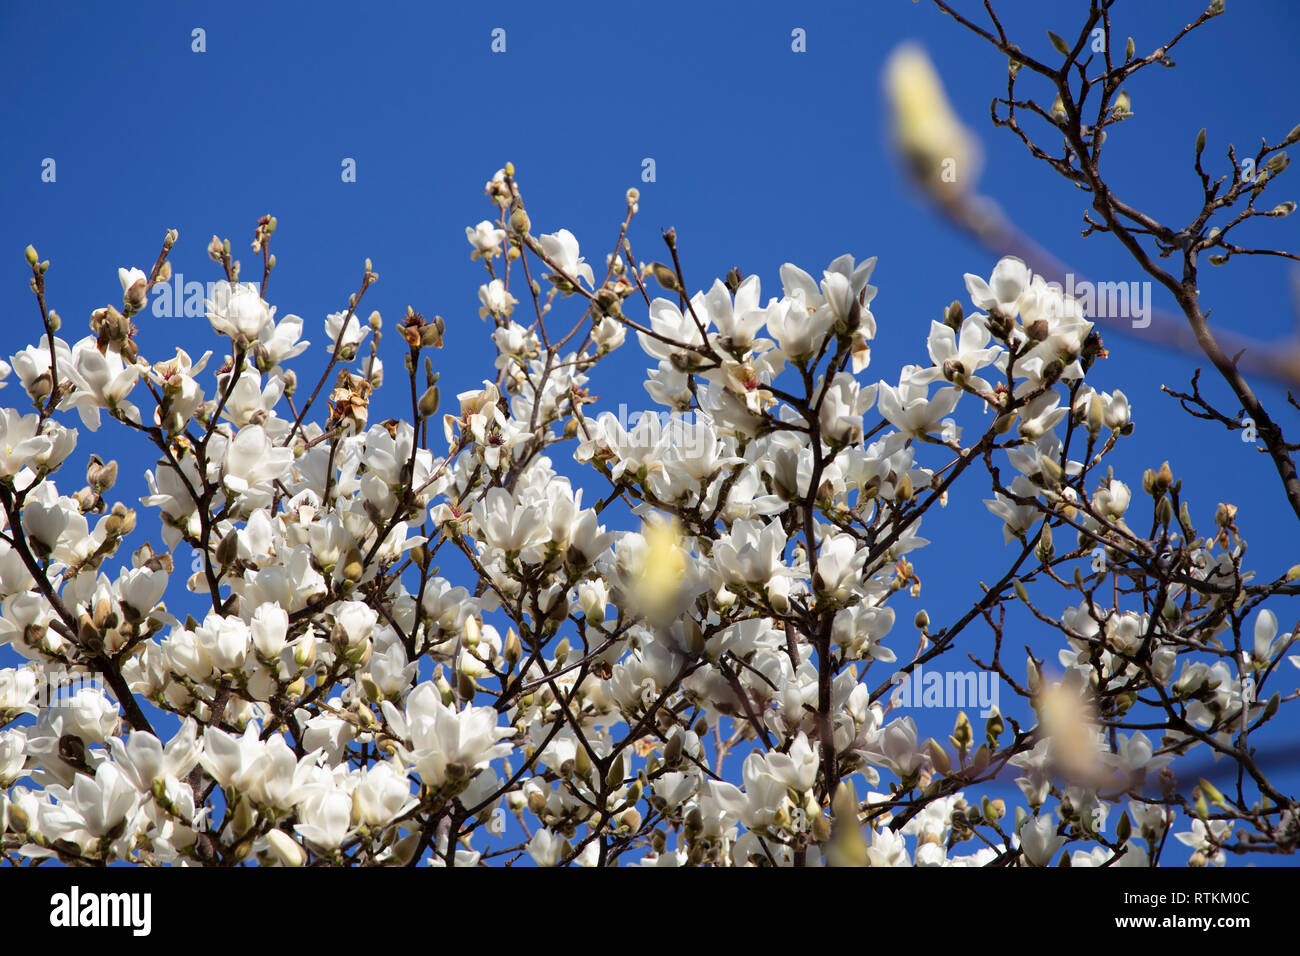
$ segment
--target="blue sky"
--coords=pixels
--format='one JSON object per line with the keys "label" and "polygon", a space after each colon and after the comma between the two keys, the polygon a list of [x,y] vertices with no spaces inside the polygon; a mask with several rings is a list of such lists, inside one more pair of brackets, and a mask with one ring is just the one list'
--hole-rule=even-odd
{"label": "blue sky", "polygon": [[[779,295],[779,264],[790,260],[816,275],[836,255],[879,256],[873,309],[880,330],[867,378],[896,380],[899,365],[924,360],[927,326],[954,297],[968,305],[962,273],[988,274],[997,256],[949,228],[906,183],[889,149],[879,72],[889,51],[905,38],[920,41],[937,61],[958,112],[983,140],[986,159],[981,185],[1028,233],[1082,273],[1113,282],[1143,278],[1118,242],[1079,235],[1086,199],[988,122],[988,100],[1005,89],[1005,59],[923,1],[875,0],[869,3],[568,4],[418,5],[183,3],[8,5],[0,14],[3,216],[0,220],[0,283],[5,355],[33,341],[40,329],[21,252],[29,242],[51,261],[49,295],[72,342],[92,309],[119,298],[118,266],[150,267],[166,227],[180,229],[172,265],[190,281],[220,278],[204,249],[213,232],[230,238],[249,278],[260,274],[248,246],[258,215],[278,216],[271,304],[305,318],[313,363],[324,364],[323,316],[344,307],[368,256],[381,276],[362,310],[380,309],[390,330],[407,304],[448,321],[441,390],[448,399],[492,373],[489,333],[476,316],[481,267],[470,261],[463,228],[493,214],[481,185],[509,159],[518,170],[536,233],[570,228],[595,263],[613,246],[628,186],[641,188],[641,212],[632,239],[639,259],[663,258],[659,228],[675,226],[692,292],[737,265]],[[1130,87],[1135,115],[1107,143],[1110,182],[1122,196],[1172,222],[1190,219],[1199,193],[1190,164],[1196,130],[1207,127],[1207,159],[1220,162],[1227,144],[1279,140],[1300,120],[1292,44],[1300,26],[1300,7],[1282,0],[1229,0],[1228,13],[1182,42],[1175,70],[1148,70]],[[1220,427],[1188,419],[1158,387],[1186,385],[1195,364],[1147,339],[1107,335],[1111,356],[1089,378],[1098,388],[1123,388],[1133,405],[1137,430],[1112,459],[1121,478],[1138,488],[1142,469],[1170,460],[1199,521],[1208,525],[1218,500],[1235,501],[1261,577],[1296,563],[1294,528],[1269,461]],[[1005,557],[998,521],[979,506],[987,481],[924,526],[937,545],[916,556],[925,606],[940,625],[978,597],[977,579]],[[1299,319],[1284,265],[1262,257],[1206,272],[1201,295],[1216,322],[1264,341],[1293,336]],[[998,2],[1006,27],[1032,52],[1050,56],[1046,28],[1074,37],[1085,3]],[[1121,3],[1115,30],[1150,50],[1199,13],[1202,2]],[[631,341],[592,381],[603,408],[649,406],[640,382],[649,363]],[[179,344],[194,353],[217,345],[205,318],[157,319],[139,319],[142,352],[160,358]],[[147,458],[123,449],[118,495],[129,502],[141,493]],[[1254,227],[1260,244],[1297,248],[1296,218]],[[925,733],[942,737],[955,714],[916,713]],[[904,604],[893,645],[910,653],[912,606]],[[1285,425],[1292,421],[1277,389],[1259,387]],[[398,338],[390,334],[380,355],[400,370]],[[400,387],[387,397],[378,417],[401,413]],[[506,53],[489,49],[494,28],[506,30]],[[790,50],[794,28],[806,30],[807,52]],[[356,160],[357,182],[341,181],[343,159]],[[56,182],[40,181],[45,158],[57,162]],[[206,53],[191,52],[194,28],[205,30]],[[655,160],[656,182],[641,182],[643,159]],[[1298,610],[1273,604],[1287,631]],[[1284,176],[1273,201],[1296,197]],[[1284,671],[1278,689],[1293,690],[1297,678]],[[1222,387],[1206,390],[1235,412]]]}

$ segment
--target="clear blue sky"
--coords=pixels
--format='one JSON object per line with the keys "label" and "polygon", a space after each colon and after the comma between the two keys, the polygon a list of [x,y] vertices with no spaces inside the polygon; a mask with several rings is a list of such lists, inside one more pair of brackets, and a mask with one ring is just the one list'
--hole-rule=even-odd
{"label": "clear blue sky", "polygon": [[[1125,252],[1108,237],[1079,238],[1085,198],[988,123],[988,100],[1005,89],[1005,60],[925,2],[849,3],[374,5],[331,3],[7,4],[0,14],[3,215],[0,219],[0,303],[4,310],[4,356],[34,340],[40,328],[21,251],[30,242],[51,261],[49,296],[75,342],[92,308],[119,300],[118,266],[150,267],[166,227],[181,231],[172,262],[189,280],[220,278],[204,249],[213,232],[230,238],[250,277],[261,274],[248,247],[258,215],[278,216],[271,304],[304,317],[313,361],[323,364],[323,315],[343,308],[370,256],[381,279],[365,300],[393,325],[407,304],[448,319],[442,395],[472,387],[491,372],[490,341],[476,314],[481,267],[469,259],[463,228],[493,214],[481,186],[508,159],[517,166],[536,232],[572,229],[595,263],[612,247],[628,186],[642,190],[637,256],[661,259],[660,227],[676,226],[691,289],[705,287],[733,265],[761,276],[766,295],[779,294],[778,266],[790,260],[815,274],[840,253],[878,257],[874,311],[880,330],[867,378],[895,380],[900,364],[925,361],[925,331],[947,301],[966,298],[962,273],[987,275],[997,257],[949,229],[906,185],[888,149],[879,77],[884,57],[902,39],[917,39],[935,56],[958,111],[985,142],[983,186],[1030,234],[1084,274],[1119,282],[1142,278]],[[1135,115],[1108,143],[1111,183],[1125,197],[1174,222],[1191,217],[1198,193],[1190,163],[1196,130],[1208,127],[1207,157],[1283,135],[1300,120],[1293,45],[1300,28],[1300,6],[1282,0],[1228,0],[1228,13],[1183,42],[1173,71],[1150,70],[1130,87]],[[1217,500],[1235,501],[1257,570],[1268,576],[1296,562],[1295,528],[1268,460],[1219,427],[1189,420],[1158,387],[1186,385],[1194,365],[1146,340],[1106,336],[1112,354],[1089,378],[1098,388],[1124,388],[1133,406],[1138,430],[1113,459],[1119,476],[1138,489],[1142,470],[1170,459],[1199,520],[1208,526]],[[998,521],[980,506],[986,482],[925,525],[926,537],[955,542],[917,555],[925,605],[937,625],[953,618],[977,596],[976,580],[1005,556]],[[1264,340],[1293,335],[1298,319],[1283,265],[1262,258],[1208,271],[1201,295],[1216,321]],[[1087,4],[1002,2],[1003,22],[1028,50],[1047,55],[1046,27],[1073,37]],[[1114,29],[1150,50],[1199,13],[1203,2],[1120,3]],[[640,384],[648,362],[630,342],[592,383],[605,408],[649,406]],[[195,353],[217,345],[205,318],[164,320],[140,316],[143,354],[161,359],[177,344]],[[119,496],[133,504],[148,460],[123,449]],[[1296,249],[1300,235],[1295,218],[1256,227],[1260,243]],[[892,647],[910,654],[912,606],[903,603]],[[925,734],[947,732],[954,713],[916,713]],[[377,417],[401,413],[400,388],[392,388]],[[1283,422],[1298,425],[1274,389],[1264,389]],[[399,370],[401,351],[393,334],[380,354]],[[357,183],[340,181],[343,158],[356,159]],[[792,29],[806,30],[807,53],[791,52]],[[206,30],[206,53],[191,52],[192,29]],[[655,159],[657,182],[639,181],[645,157]],[[496,27],[506,29],[506,53],[489,50]],[[57,162],[57,182],[40,181],[46,157]],[[1286,631],[1299,608],[1274,604]],[[1282,180],[1274,201],[1300,197],[1287,189],[1296,172]],[[1292,690],[1300,672],[1283,672],[1279,689]]]}

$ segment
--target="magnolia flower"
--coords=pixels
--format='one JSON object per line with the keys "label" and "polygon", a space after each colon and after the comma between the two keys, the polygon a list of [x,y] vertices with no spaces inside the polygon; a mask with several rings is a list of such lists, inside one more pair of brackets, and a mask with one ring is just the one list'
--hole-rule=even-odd
{"label": "magnolia flower", "polygon": [[302,318],[296,315],[287,315],[276,324],[269,313],[258,333],[259,347],[257,354],[263,371],[286,362],[304,352],[310,346],[310,341],[300,340],[303,322]]}
{"label": "magnolia flower", "polygon": [[1009,318],[1015,318],[1019,312],[1021,296],[1029,289],[1032,274],[1023,261],[1016,257],[1008,256],[999,259],[988,282],[978,276],[968,273],[964,276],[966,287],[976,308],[986,312],[997,311]]}
{"label": "magnolia flower", "polygon": [[[679,368],[697,367],[704,360],[697,353],[679,348],[669,343],[680,343],[690,346],[701,346],[705,344],[698,324],[690,309],[684,312],[675,303],[663,298],[655,298],[648,308],[649,325],[656,335],[638,331],[638,338],[644,352],[652,357],[667,361]],[[697,294],[692,300],[691,307],[699,315],[705,308],[702,294]]]}
{"label": "magnolia flower", "polygon": [[[203,401],[204,393],[195,378],[207,365],[212,352],[206,352],[195,364],[188,353],[177,347],[176,358],[157,363],[147,370],[147,374],[163,391],[164,405],[155,411],[155,423],[172,431],[178,430],[175,422],[178,418],[182,426],[189,421]],[[172,412],[172,421],[165,421],[164,416],[166,411]]]}
{"label": "magnolia flower", "polygon": [[604,622],[606,606],[608,602],[608,590],[604,580],[598,579],[594,581],[585,581],[579,584],[578,588],[577,601],[578,606],[590,623],[598,625]]}
{"label": "magnolia flower", "polygon": [[747,351],[753,346],[756,333],[762,328],[765,316],[759,306],[760,298],[760,282],[758,276],[748,276],[737,287],[733,297],[721,280],[715,280],[713,285],[702,299],[703,310],[700,317],[707,327],[710,322],[717,327],[718,333],[711,338],[721,350],[739,354]]}
{"label": "magnolia flower", "polygon": [[1197,819],[1192,819],[1190,832],[1172,834],[1183,844],[1194,848],[1196,852],[1202,855],[1210,865],[1223,866],[1226,860],[1226,854],[1220,847],[1230,839],[1232,822],[1227,820],[1212,820],[1207,822]]}
{"label": "magnolia flower", "polygon": [[807,276],[802,271],[787,263],[782,269],[782,277],[786,284],[786,298],[771,303],[764,311],[764,319],[768,331],[776,340],[780,349],[788,359],[797,363],[805,363],[816,354],[825,335],[835,320],[829,309],[809,311],[803,297],[790,297],[791,280],[787,278],[787,268],[798,276]]}
{"label": "magnolia flower", "polygon": [[[876,401],[878,385],[863,387],[848,372],[841,372],[832,379],[829,387],[825,389],[820,408],[819,420],[823,436],[830,441],[846,444],[861,441],[863,434],[862,417]],[[882,382],[879,388],[885,387]]]}
{"label": "magnolia flower", "polygon": [[236,341],[242,340],[246,342],[257,338],[263,329],[272,318],[274,312],[261,297],[257,286],[252,283],[222,282],[213,286],[213,298],[206,303],[207,317],[215,331]]}
{"label": "magnolia flower", "polygon": [[942,323],[932,321],[927,346],[934,368],[925,373],[928,381],[943,379],[958,385],[967,385],[982,393],[991,391],[989,385],[973,373],[995,362],[1002,350],[997,346],[990,346],[991,335],[983,315],[966,316],[961,326],[960,339],[952,328]]}
{"label": "magnolia flower", "polygon": [[214,666],[224,671],[236,670],[243,666],[250,642],[250,632],[247,624],[238,618],[222,616],[211,612],[194,632],[196,639]]}
{"label": "magnolia flower", "polygon": [[1032,866],[1046,867],[1058,849],[1065,843],[1066,837],[1058,835],[1050,813],[1046,813],[1040,816],[1025,819],[1017,831],[1023,858]]}
{"label": "magnolia flower", "polygon": [[354,351],[369,334],[370,330],[369,324],[363,327],[355,314],[338,312],[327,315],[325,323],[325,331],[331,350],[338,349],[342,354],[349,350]]}
{"label": "magnolia flower", "polygon": [[610,317],[601,317],[594,322],[592,330],[592,338],[598,348],[600,354],[603,355],[618,348],[625,342],[626,330],[623,324]]}
{"label": "magnolia flower", "polygon": [[146,290],[148,283],[148,275],[138,268],[123,268],[118,268],[118,276],[123,290],[124,302],[129,309],[133,312],[143,309],[146,299]]}
{"label": "magnolia flower", "polygon": [[492,279],[489,283],[480,287],[478,293],[479,300],[482,304],[479,310],[479,317],[484,320],[489,315],[499,318],[506,318],[510,316],[518,300],[507,291],[503,282],[499,279]]}
{"label": "magnolia flower", "polygon": [[1138,731],[1131,735],[1119,735],[1119,744],[1115,753],[1102,756],[1106,761],[1126,775],[1139,775],[1156,773],[1173,762],[1173,756],[1169,754],[1154,757],[1151,743],[1144,733]]}
{"label": "magnolia flower", "polygon": [[473,227],[466,227],[466,238],[474,249],[471,255],[472,259],[484,258],[489,260],[499,255],[501,242],[506,238],[505,230],[496,227],[489,221],[483,220]]}
{"label": "magnolia flower", "polygon": [[[1278,631],[1278,624],[1276,616],[1271,610],[1261,609],[1257,614],[1253,632],[1253,639],[1251,657],[1258,664],[1267,664],[1272,658],[1278,643],[1274,640]],[[1281,643],[1284,647],[1290,642],[1291,634],[1287,633],[1282,636]]]}
{"label": "magnolia flower", "polygon": [[110,762],[98,765],[93,776],[77,774],[70,790],[60,787],[50,787],[52,793],[61,798],[57,805],[44,807],[40,817],[41,831],[51,840],[67,840],[84,848],[94,839],[106,837],[131,815],[141,797],[121,770]]}
{"label": "magnolia flower", "polygon": [[813,787],[820,764],[819,755],[809,744],[806,734],[800,732],[786,753],[772,753],[767,756],[768,771],[787,787],[800,793],[809,791]]}
{"label": "magnolia flower", "polygon": [[8,789],[22,777],[26,758],[26,735],[21,729],[0,730],[0,790]]}
{"label": "magnolia flower", "polygon": [[293,453],[291,449],[274,447],[262,426],[250,425],[239,430],[234,439],[228,442],[222,469],[222,482],[229,491],[242,494],[260,482],[269,481],[281,476],[293,461]]}
{"label": "magnolia flower", "polygon": [[150,792],[156,781],[177,781],[187,776],[199,761],[200,746],[197,740],[197,724],[192,720],[186,720],[179,731],[165,747],[153,733],[132,730],[125,744],[120,737],[111,737],[108,742],[115,762],[135,788],[143,793]]}
{"label": "magnolia flower", "polygon": [[30,465],[39,457],[48,454],[53,448],[54,442],[50,434],[38,434],[39,418],[36,414],[22,415],[12,408],[2,408],[0,412],[0,477],[9,478]]}
{"label": "magnolia flower", "polygon": [[878,409],[882,417],[906,434],[916,436],[939,431],[939,423],[954,410],[962,392],[955,388],[942,388],[932,398],[928,394],[928,377],[923,369],[916,366],[905,366],[897,389],[884,382],[879,383]]}
{"label": "magnolia flower", "polygon": [[538,829],[527,845],[529,855],[539,867],[555,867],[565,852],[565,840],[548,829]]}
{"label": "magnolia flower", "polygon": [[297,807],[300,821],[293,829],[305,839],[324,850],[334,850],[342,844],[350,832],[350,823],[354,800],[346,793],[335,789],[312,794]]}
{"label": "magnolia flower", "polygon": [[848,534],[832,534],[823,539],[818,553],[817,570],[813,581],[819,592],[825,593],[831,600],[844,600],[861,576],[863,566],[868,555],[866,549],[859,551],[857,539]]}
{"label": "magnolia flower", "polygon": [[475,523],[485,539],[491,546],[508,553],[517,553],[546,539],[547,529],[543,517],[544,511],[541,505],[536,503],[520,507],[510,493],[502,488],[491,488],[484,497],[474,505],[473,512]]}
{"label": "magnolia flower", "polygon": [[413,807],[418,802],[411,792],[411,783],[406,774],[392,763],[382,761],[361,772],[361,778],[352,793],[353,811],[367,826],[384,827]]}
{"label": "magnolia flower", "polygon": [[1115,479],[1110,479],[1095,494],[1093,498],[1093,506],[1100,514],[1113,520],[1119,520],[1127,510],[1132,495],[1127,485]]}
{"label": "magnolia flower", "polygon": [[99,409],[108,409],[110,413],[133,422],[139,422],[138,410],[128,399],[139,377],[140,367],[134,364],[126,365],[120,352],[111,350],[101,354],[92,337],[79,341],[74,348],[72,357],[80,385],[66,403],[77,408],[84,423],[93,431],[98,429],[100,422]]}
{"label": "magnolia flower", "polygon": [[279,605],[272,603],[265,603],[258,606],[253,613],[250,625],[251,638],[253,646],[260,655],[268,659],[275,659],[285,646],[289,624],[288,612]]}
{"label": "magnolia flower", "polygon": [[[43,340],[37,345],[27,347],[11,356],[12,366],[29,397],[35,401],[44,401],[49,394],[51,386],[50,378],[51,364],[48,340]],[[63,339],[54,338],[54,353],[60,381],[72,381],[74,385],[79,384],[73,364],[71,349]]]}
{"label": "magnolia flower", "polygon": [[443,704],[439,692],[432,682],[424,682],[414,689],[406,699],[404,714],[388,701],[382,702],[383,711],[393,729],[406,743],[408,757],[425,784],[431,787],[439,787],[449,782],[468,779],[495,759],[510,753],[511,747],[498,741],[513,734],[512,728],[498,726],[498,714],[495,708],[470,706],[458,711]]}
{"label": "magnolia flower", "polygon": [[544,253],[569,280],[585,279],[589,287],[594,286],[594,275],[591,267],[579,254],[579,245],[577,240],[569,230],[562,229],[553,234],[539,236],[538,241]]}

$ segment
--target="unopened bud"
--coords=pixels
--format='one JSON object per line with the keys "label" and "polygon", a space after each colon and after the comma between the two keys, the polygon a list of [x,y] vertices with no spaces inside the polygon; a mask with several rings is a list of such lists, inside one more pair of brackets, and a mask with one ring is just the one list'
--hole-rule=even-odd
{"label": "unopened bud", "polygon": [[428,418],[433,417],[437,412],[440,402],[440,392],[438,386],[435,385],[428,388],[419,399],[418,406],[418,410],[421,417]]}
{"label": "unopened bud", "polygon": [[343,562],[342,575],[344,579],[354,584],[360,580],[364,572],[363,560],[359,548],[352,546],[347,552]]}
{"label": "unopened bud", "polygon": [[658,262],[652,262],[649,268],[654,278],[659,285],[670,291],[680,291],[680,286],[675,271],[666,265]]}

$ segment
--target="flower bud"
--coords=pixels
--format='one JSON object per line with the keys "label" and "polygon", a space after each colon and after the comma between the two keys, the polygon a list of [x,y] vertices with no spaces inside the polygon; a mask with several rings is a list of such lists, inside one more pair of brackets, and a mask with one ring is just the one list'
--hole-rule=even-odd
{"label": "flower bud", "polygon": [[649,267],[651,273],[658,284],[668,291],[681,291],[675,271],[666,265],[658,262],[652,262]]}
{"label": "flower bud", "polygon": [[934,769],[941,775],[947,775],[951,770],[951,761],[946,751],[938,741],[930,737],[926,742],[925,748],[931,760]]}
{"label": "flower bud", "polygon": [[[281,864],[287,867],[298,867],[304,865],[306,858],[304,851],[290,836],[280,829],[276,828],[270,830],[266,835],[268,844]],[[418,838],[419,833],[411,835]]]}
{"label": "flower bud", "polygon": [[345,580],[354,584],[360,580],[364,572],[363,559],[359,548],[352,546],[347,552],[343,562],[342,575]]}

